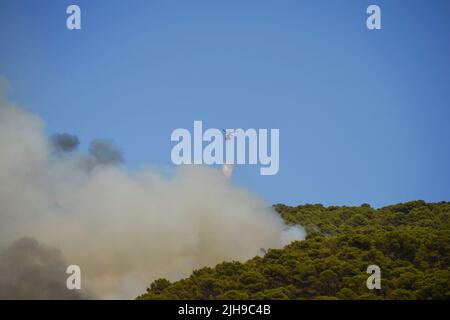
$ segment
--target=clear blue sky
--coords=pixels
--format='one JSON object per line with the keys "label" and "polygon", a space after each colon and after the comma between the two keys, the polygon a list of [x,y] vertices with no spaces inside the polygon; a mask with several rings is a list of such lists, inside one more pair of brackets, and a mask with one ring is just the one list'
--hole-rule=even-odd
{"label": "clear blue sky", "polygon": [[[432,201],[450,200],[450,10],[450,0],[431,0],[411,1],[392,0],[304,1],[183,1],[168,0],[160,1],[44,1],[0,0],[0,74],[7,78],[13,88],[11,97],[46,120],[48,133],[65,132],[78,134],[85,149],[90,140],[99,137],[112,139],[124,152],[127,166],[132,170],[145,166],[170,167],[171,133],[174,128],[184,127],[191,128],[194,120],[203,120],[206,127],[227,128],[280,128],[280,172],[274,176],[259,176],[259,167],[248,166],[235,168],[234,182],[257,193],[273,203],[281,202],[291,204],[312,203],[356,205],[366,202],[376,206],[417,199]],[[382,31],[368,31],[365,25],[368,4],[379,4],[382,10]],[[77,3],[82,9],[82,31],[66,30],[66,6]]]}

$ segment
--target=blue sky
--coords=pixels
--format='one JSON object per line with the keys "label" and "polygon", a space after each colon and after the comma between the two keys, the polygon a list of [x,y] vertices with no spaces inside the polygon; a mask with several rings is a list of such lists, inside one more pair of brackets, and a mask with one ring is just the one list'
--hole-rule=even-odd
{"label": "blue sky", "polygon": [[[358,205],[366,202],[376,206],[417,199],[432,201],[450,200],[450,1],[409,1],[394,0],[302,1],[98,1],[46,1],[0,0],[0,74],[8,79],[13,89],[9,97],[46,120],[48,134],[65,132],[78,134],[85,150],[90,140],[98,137],[111,139],[123,150],[127,166],[132,170],[147,166],[171,169],[170,151],[173,145],[170,140],[172,130],[183,127],[191,129],[194,120],[203,120],[205,128],[280,128],[280,172],[274,176],[259,176],[259,166],[236,167],[233,182],[249,189],[271,202],[292,204],[315,203],[342,205]],[[82,13],[82,31],[66,30],[66,7],[70,4],[80,5]],[[378,4],[382,11],[382,31],[369,31],[365,25],[368,4]]]}

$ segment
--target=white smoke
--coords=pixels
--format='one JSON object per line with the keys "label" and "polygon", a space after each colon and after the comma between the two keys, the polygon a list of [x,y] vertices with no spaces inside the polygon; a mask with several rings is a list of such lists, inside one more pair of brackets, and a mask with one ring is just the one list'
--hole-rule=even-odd
{"label": "white smoke", "polygon": [[186,276],[195,268],[214,265],[225,260],[243,260],[255,256],[260,248],[280,247],[292,240],[305,238],[303,230],[298,228],[288,230],[281,219],[267,204],[251,194],[234,186],[225,179],[219,170],[193,166],[176,168],[170,178],[164,177],[157,171],[150,169],[129,173],[124,168],[100,163],[87,168],[84,164],[91,156],[71,153],[63,155],[55,153],[44,133],[44,124],[42,120],[18,107],[0,96],[0,248],[6,248],[23,236],[37,239],[41,243],[59,248],[67,263],[79,265],[82,271],[82,287],[97,298],[132,298],[141,293],[155,278],[164,277],[173,280]]}
{"label": "white smoke", "polygon": [[233,165],[231,164],[224,164],[222,168],[222,171],[225,177],[228,179],[231,177],[233,170]]}

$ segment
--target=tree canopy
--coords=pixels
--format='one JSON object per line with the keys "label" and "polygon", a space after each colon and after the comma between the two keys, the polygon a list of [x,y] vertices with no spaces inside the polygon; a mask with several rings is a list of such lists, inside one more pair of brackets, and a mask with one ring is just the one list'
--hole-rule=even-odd
{"label": "tree canopy", "polygon": [[[282,249],[269,249],[263,257],[257,256],[245,262],[223,262],[213,268],[207,267],[195,271],[187,278],[172,283],[165,279],[156,279],[139,299],[403,299],[450,299],[450,219],[450,202],[426,203],[422,201],[414,201],[375,209],[366,204],[357,207],[335,206],[325,207],[320,204],[309,204],[293,207],[277,203],[274,207],[287,224],[299,224],[305,227],[307,234],[306,240],[293,242]],[[366,272],[368,265],[378,265],[381,270],[381,290],[369,290],[366,285],[366,280],[371,275]]]}

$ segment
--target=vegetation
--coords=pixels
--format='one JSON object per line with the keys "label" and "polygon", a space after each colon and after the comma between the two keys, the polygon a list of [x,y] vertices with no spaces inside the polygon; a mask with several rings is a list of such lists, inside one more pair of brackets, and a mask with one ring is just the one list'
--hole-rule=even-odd
{"label": "vegetation", "polygon": [[[172,283],[165,279],[155,280],[139,299],[446,299],[450,299],[450,224],[449,220],[450,203],[446,202],[427,204],[421,200],[375,209],[366,204],[359,207],[325,207],[319,204],[293,207],[279,204],[274,207],[288,224],[299,224],[305,227],[308,233],[306,240],[294,242],[282,249],[269,249],[263,258],[258,256],[246,262],[224,262],[212,268],[207,267],[194,271],[190,277]],[[381,290],[369,290],[366,285],[366,280],[370,275],[366,273],[367,267],[374,264],[381,268]]]}

